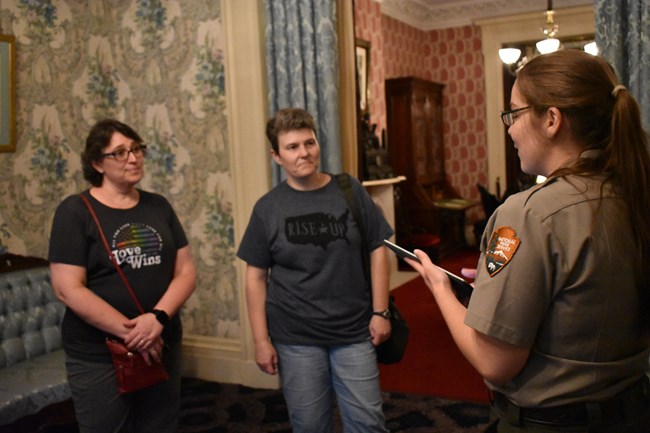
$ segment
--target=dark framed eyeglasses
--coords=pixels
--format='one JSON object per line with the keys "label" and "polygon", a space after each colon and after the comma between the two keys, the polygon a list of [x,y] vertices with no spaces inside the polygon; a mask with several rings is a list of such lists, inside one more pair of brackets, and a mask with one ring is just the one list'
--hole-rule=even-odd
{"label": "dark framed eyeglasses", "polygon": [[528,109],[533,108],[530,106],[526,106],[524,107],[512,110],[502,111],[500,114],[501,119],[504,124],[508,127],[512,125],[520,112]]}
{"label": "dark framed eyeglasses", "polygon": [[111,157],[118,161],[122,162],[127,160],[131,152],[136,157],[141,157],[145,154],[147,146],[143,144],[135,144],[132,148],[128,149],[119,149],[112,152],[106,153],[101,154],[101,157]]}

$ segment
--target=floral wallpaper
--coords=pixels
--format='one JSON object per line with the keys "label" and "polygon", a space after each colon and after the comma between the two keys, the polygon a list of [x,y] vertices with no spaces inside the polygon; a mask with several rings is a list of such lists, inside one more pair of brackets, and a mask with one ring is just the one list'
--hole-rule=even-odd
{"label": "floral wallpaper", "polygon": [[144,189],[164,194],[174,206],[190,240],[198,270],[197,290],[187,303],[182,313],[186,334],[237,339],[241,334],[236,280],[232,207],[233,192],[229,164],[221,10],[219,0],[2,0],[0,7],[0,33],[16,36],[17,128],[17,152],[0,154],[0,251],[46,257],[50,226],[55,208],[64,197],[87,188],[80,169],[80,156],[88,130],[96,120],[108,116],[117,118],[133,126],[148,143],[145,177],[140,186]]}
{"label": "floral wallpaper", "polygon": [[382,26],[382,15],[380,7],[380,3],[373,0],[355,0],[354,5],[355,37],[370,42],[369,102],[370,124],[377,124],[377,132],[386,129],[385,85],[384,38]]}

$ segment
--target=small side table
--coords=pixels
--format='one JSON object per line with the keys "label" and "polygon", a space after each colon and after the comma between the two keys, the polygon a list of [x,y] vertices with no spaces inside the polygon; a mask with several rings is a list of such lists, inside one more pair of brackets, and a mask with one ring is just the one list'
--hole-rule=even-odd
{"label": "small side table", "polygon": [[459,198],[448,198],[434,201],[433,205],[440,210],[440,233],[441,237],[440,256],[447,256],[467,246],[465,231],[465,213],[467,209],[480,204],[480,201],[476,201]]}

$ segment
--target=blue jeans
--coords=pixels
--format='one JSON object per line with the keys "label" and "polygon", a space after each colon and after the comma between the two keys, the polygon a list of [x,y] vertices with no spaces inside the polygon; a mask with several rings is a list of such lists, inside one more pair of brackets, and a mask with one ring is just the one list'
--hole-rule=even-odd
{"label": "blue jeans", "polygon": [[379,383],[379,374],[374,346],[368,340],[361,343],[336,346],[304,346],[275,344],[279,359],[279,371],[282,382],[282,387],[294,433],[333,433],[334,397],[335,393],[345,433],[365,433],[370,432],[387,433],[382,407],[382,398]]}

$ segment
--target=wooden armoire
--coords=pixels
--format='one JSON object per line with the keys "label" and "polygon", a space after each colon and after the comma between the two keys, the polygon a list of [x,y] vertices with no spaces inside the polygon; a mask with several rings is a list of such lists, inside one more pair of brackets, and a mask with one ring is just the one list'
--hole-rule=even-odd
{"label": "wooden armoire", "polygon": [[434,205],[434,201],[445,198],[445,175],[442,120],[442,92],[445,85],[413,77],[386,79],[385,86],[387,117],[386,133],[390,162],[394,175],[405,175],[407,180],[399,184],[396,208],[396,234],[398,243],[415,232],[439,235],[440,230],[439,211]]}

